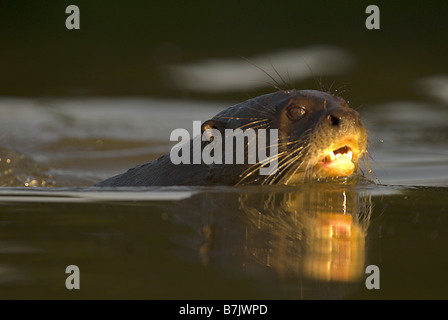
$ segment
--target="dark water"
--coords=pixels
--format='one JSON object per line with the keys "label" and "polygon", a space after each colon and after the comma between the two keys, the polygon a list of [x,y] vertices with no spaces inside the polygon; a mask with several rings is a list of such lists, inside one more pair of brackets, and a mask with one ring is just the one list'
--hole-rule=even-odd
{"label": "dark water", "polygon": [[[415,122],[423,119],[416,104],[373,105],[360,112],[370,132],[372,167],[377,177],[376,183],[362,180],[345,183],[322,183],[291,187],[135,188],[100,190],[90,187],[97,181],[170,150],[171,143],[164,142],[171,128],[157,125],[162,118],[173,127],[189,127],[190,119],[202,120],[215,113],[224,102],[188,104],[183,102],[143,99],[48,100],[11,99],[1,102],[8,116],[1,119],[6,146],[1,151],[2,187],[0,191],[0,275],[1,299],[46,298],[237,299],[294,299],[447,298],[448,284],[446,280],[448,228],[448,160],[445,118],[448,110],[435,104],[425,106],[428,126],[416,126]],[[68,290],[64,284],[68,276],[64,271],[68,265],[77,265],[80,271],[80,290]],[[366,268],[371,265],[379,267],[379,289],[368,289]],[[405,120],[400,111],[401,106],[408,108]],[[121,111],[121,105],[127,105],[127,113]]]}
{"label": "dark water", "polygon": [[[365,28],[365,4],[333,1],[285,2],[282,7],[274,2],[214,3],[126,2],[78,1],[82,17],[80,30],[68,31],[65,27],[65,7],[71,3],[24,2],[19,0],[0,2],[0,299],[419,299],[448,299],[448,211],[448,85],[446,5],[443,1],[426,6],[417,1],[377,2],[381,10],[381,30],[369,31]],[[136,188],[101,190],[90,187],[96,182],[170,152],[169,134],[176,128],[192,129],[192,120],[205,121],[223,109],[248,98],[275,90],[274,86],[329,90],[344,97],[359,112],[368,130],[373,181],[360,180],[347,183],[321,183],[292,187]],[[80,290],[66,289],[66,267],[76,264],[80,273]],[[374,279],[370,277],[369,266],[379,267]],[[380,289],[367,288],[374,282]]]}
{"label": "dark water", "polygon": [[[410,298],[446,298],[447,284],[445,274],[448,256],[445,249],[448,222],[446,192],[445,188],[319,185],[300,188],[216,188],[208,189],[116,191],[111,194],[99,191],[56,191],[50,194],[46,191],[1,190],[1,298],[60,298],[219,299],[296,299],[327,298],[331,299]],[[74,264],[80,268],[80,289],[70,291],[65,288],[66,267]],[[365,272],[368,265],[377,265],[380,271],[379,288],[368,290],[365,284],[368,276]]]}

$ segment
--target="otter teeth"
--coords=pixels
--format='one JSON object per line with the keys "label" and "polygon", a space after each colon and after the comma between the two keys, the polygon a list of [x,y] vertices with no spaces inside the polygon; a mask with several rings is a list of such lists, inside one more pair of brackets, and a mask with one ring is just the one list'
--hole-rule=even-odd
{"label": "otter teeth", "polygon": [[[346,158],[350,160],[350,162],[353,158],[353,153],[351,150],[347,152],[343,153],[339,152],[338,151],[338,150],[332,151],[330,152],[328,156],[329,156],[329,160],[332,161],[338,160],[342,158]],[[335,151],[338,153],[335,154]]]}
{"label": "otter teeth", "polygon": [[353,158],[353,153],[354,152],[350,151],[346,154],[346,157],[350,160],[354,159]]}

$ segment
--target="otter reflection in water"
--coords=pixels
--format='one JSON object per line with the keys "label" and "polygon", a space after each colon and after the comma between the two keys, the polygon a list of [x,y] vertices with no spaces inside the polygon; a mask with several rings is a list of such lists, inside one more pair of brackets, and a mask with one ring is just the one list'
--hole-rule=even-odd
{"label": "otter reflection in water", "polygon": [[[162,186],[185,185],[195,186],[210,185],[282,185],[300,184],[305,180],[317,180],[322,178],[347,177],[359,172],[359,161],[363,159],[367,160],[366,153],[367,136],[365,128],[357,112],[349,107],[343,99],[329,93],[312,90],[286,90],[260,96],[228,108],[202,124],[201,132],[214,132],[226,137],[227,131],[243,132],[248,129],[266,132],[275,132],[276,143],[265,147],[271,151],[275,150],[274,155],[266,150],[260,153],[271,156],[267,162],[259,158],[253,163],[227,163],[227,150],[233,150],[233,156],[237,153],[234,145],[229,146],[224,143],[216,150],[209,147],[213,142],[212,135],[205,141],[200,136],[191,140],[181,152],[188,151],[186,163],[174,164],[169,154],[158,159],[131,169],[126,172],[96,184],[103,187],[126,186]],[[205,163],[197,153],[205,149],[212,149],[221,155],[217,162]],[[261,175],[259,170],[270,166],[271,161],[275,161],[277,170],[268,175]],[[244,139],[245,160],[249,158],[247,153],[253,140]]]}
{"label": "otter reflection in water", "polygon": [[[177,218],[194,227],[198,235],[197,245],[193,249],[199,257],[203,264],[219,266],[233,270],[243,270],[250,274],[262,274],[274,272],[282,278],[291,278],[303,277],[307,279],[350,282],[359,280],[365,273],[365,241],[371,210],[370,196],[368,192],[357,191],[354,185],[334,183],[315,183],[293,189],[289,187],[272,187],[264,188],[250,187],[238,188],[232,192],[211,192],[193,200],[188,206],[186,202],[181,203],[182,213],[176,214]],[[195,210],[194,219],[187,211]],[[184,242],[192,243],[190,239]]]}

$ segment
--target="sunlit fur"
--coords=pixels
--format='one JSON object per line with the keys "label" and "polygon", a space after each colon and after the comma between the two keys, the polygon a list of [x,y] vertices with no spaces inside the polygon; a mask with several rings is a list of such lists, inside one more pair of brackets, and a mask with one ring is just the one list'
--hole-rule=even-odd
{"label": "sunlit fur", "polygon": [[[237,185],[258,184],[266,185],[279,184],[283,184],[288,185],[301,183],[306,180],[315,179],[326,179],[329,177],[321,177],[316,173],[315,166],[319,159],[323,150],[329,147],[346,133],[342,133],[340,137],[336,137],[329,132],[325,132],[324,126],[317,123],[314,127],[307,129],[300,137],[290,136],[284,137],[278,141],[276,146],[278,149],[278,170],[276,174],[263,176],[258,174],[260,168],[268,165],[276,159],[273,157],[267,159],[263,162],[259,162],[250,166],[241,173]],[[253,107],[248,108],[257,116],[248,118],[217,116],[216,119],[239,120],[250,120],[237,128],[244,130],[250,128],[255,130],[260,129],[270,129],[273,122],[269,119],[273,118],[278,110],[271,106],[265,105],[258,103],[257,108]],[[353,161],[356,167],[355,171],[352,176],[362,176],[372,180],[373,176],[369,160],[369,154],[366,146],[363,146],[363,134],[350,129],[345,130],[352,136],[354,152],[354,156]],[[359,149],[356,141],[361,141]],[[290,93],[290,90],[281,90],[286,93]],[[268,149],[265,154],[270,154]],[[362,161],[362,167],[358,164]],[[253,143],[252,140],[247,143]]]}

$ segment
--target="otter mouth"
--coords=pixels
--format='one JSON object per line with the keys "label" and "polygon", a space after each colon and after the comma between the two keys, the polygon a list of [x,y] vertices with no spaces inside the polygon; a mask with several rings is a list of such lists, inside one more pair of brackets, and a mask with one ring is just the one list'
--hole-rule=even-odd
{"label": "otter mouth", "polygon": [[318,170],[318,175],[325,177],[337,177],[348,176],[352,174],[355,169],[355,165],[353,161],[354,153],[353,149],[347,145],[342,146],[342,147],[324,152],[324,154],[317,164],[316,166]]}
{"label": "otter mouth", "polygon": [[335,161],[343,160],[347,160],[352,161],[353,157],[353,152],[351,148],[347,146],[343,146],[343,147],[337,149],[329,152],[324,158],[322,161],[323,163],[327,164],[331,163]]}

